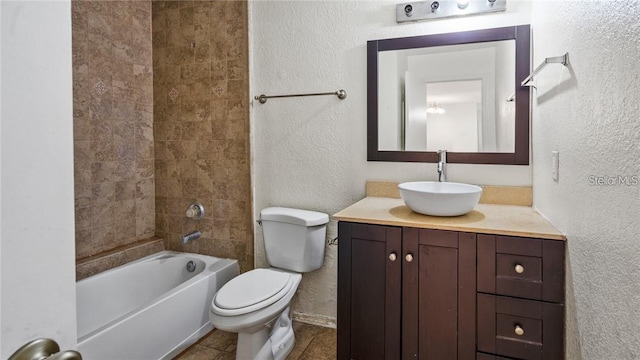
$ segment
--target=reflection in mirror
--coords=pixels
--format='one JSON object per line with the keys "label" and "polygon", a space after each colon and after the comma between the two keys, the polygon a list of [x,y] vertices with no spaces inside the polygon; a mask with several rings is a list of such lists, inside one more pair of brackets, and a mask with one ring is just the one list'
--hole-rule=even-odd
{"label": "reflection in mirror", "polygon": [[529,165],[529,88],[520,86],[519,82],[527,76],[530,70],[530,25],[516,26],[463,32],[368,41],[367,46],[368,161],[383,161],[437,162],[437,149],[448,149],[448,161],[454,163]]}
{"label": "reflection in mirror", "polygon": [[[474,44],[454,45],[380,52],[379,57],[379,67],[378,98],[386,100],[378,102],[378,127],[387,131],[379,131],[378,150],[401,151],[436,151],[440,149],[457,152],[514,152],[515,103],[507,100],[514,91],[515,75],[515,39]],[[392,104],[392,99],[397,99],[396,103]]]}
{"label": "reflection in mirror", "polygon": [[419,140],[425,139],[427,144],[416,144],[417,146],[408,147],[409,150],[424,151],[437,151],[441,149],[460,152],[473,152],[482,151],[495,145],[495,137],[490,135],[491,131],[483,131],[483,119],[491,119],[491,117],[482,117],[482,79],[470,80],[426,83],[426,137],[421,136]]}

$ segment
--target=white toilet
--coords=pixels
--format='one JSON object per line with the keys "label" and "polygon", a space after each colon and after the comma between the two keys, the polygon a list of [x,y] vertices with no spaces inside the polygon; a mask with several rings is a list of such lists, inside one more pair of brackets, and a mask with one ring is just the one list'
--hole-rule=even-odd
{"label": "white toilet", "polygon": [[242,274],[227,282],[214,296],[209,313],[210,321],[214,327],[226,331],[238,333],[236,360],[271,359],[278,360],[285,359],[292,349],[295,341],[290,316],[289,306],[302,277],[301,273],[313,271],[321,267],[323,263],[325,246],[326,228],[329,218],[327,214],[312,211],[279,207],[270,207],[262,210],[260,214],[267,260],[271,267],[267,269],[255,269]]}

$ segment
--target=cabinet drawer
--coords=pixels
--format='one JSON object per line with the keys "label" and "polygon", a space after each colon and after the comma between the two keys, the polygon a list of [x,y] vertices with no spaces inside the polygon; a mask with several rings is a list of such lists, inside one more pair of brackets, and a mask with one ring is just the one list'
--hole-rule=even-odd
{"label": "cabinet drawer", "polygon": [[486,293],[553,302],[562,303],[564,296],[564,241],[489,235],[477,235],[477,261],[478,291]]}
{"label": "cabinet drawer", "polygon": [[477,331],[478,337],[477,350],[483,352],[520,359],[532,360],[563,359],[564,310],[563,305],[483,294],[478,294],[477,302],[478,310]]}

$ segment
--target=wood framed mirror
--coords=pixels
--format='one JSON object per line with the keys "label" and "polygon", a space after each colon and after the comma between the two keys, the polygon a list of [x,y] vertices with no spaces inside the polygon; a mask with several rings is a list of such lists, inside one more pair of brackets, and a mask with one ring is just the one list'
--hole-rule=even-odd
{"label": "wood framed mirror", "polygon": [[529,153],[530,89],[519,84],[530,73],[530,25],[515,26],[462,32],[367,41],[367,151],[368,161],[413,162],[438,162],[437,149],[447,150],[448,163],[529,165]]}

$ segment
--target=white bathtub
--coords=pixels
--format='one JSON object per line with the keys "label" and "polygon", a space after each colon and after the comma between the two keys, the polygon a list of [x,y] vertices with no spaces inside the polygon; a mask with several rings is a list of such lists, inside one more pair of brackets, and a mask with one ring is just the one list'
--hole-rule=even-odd
{"label": "white bathtub", "polygon": [[[171,359],[214,328],[209,322],[209,308],[215,292],[224,284],[239,273],[237,260],[221,259],[202,255],[163,251],[90,277],[77,282],[77,305],[78,349],[85,360],[144,360]],[[195,271],[189,272],[186,265],[190,260],[196,264]]]}

